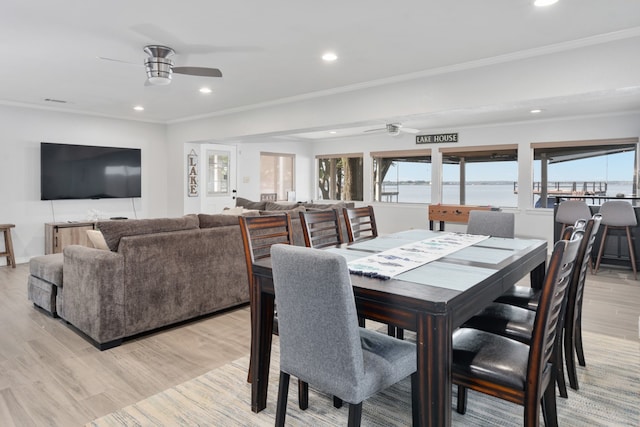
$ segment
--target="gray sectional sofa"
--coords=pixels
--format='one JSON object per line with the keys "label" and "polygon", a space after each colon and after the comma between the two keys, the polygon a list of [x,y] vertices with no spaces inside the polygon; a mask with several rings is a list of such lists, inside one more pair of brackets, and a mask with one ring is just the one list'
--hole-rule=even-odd
{"label": "gray sectional sofa", "polygon": [[[242,239],[237,216],[198,214],[175,218],[105,221],[96,223],[108,248],[102,249],[73,245],[64,248],[60,273],[60,257],[54,259],[49,255],[34,258],[30,264],[29,298],[38,306],[66,321],[102,350],[119,345],[125,338],[247,303],[249,299],[248,284]],[[245,215],[271,214],[289,211],[292,217],[295,245],[305,245],[297,211],[307,209],[301,205],[289,206],[272,204],[268,210],[246,212]],[[330,205],[315,205],[312,209],[326,208]]]}

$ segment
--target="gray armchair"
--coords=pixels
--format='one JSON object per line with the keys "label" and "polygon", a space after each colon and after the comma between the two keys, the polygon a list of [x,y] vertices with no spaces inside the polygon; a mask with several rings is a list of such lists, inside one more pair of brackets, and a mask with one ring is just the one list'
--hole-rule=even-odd
{"label": "gray armchair", "polygon": [[[285,245],[274,245],[271,249],[273,275],[276,303],[278,307],[280,342],[280,378],[276,418],[276,426],[283,426],[285,422],[288,390],[290,375],[294,375],[299,380],[349,403],[349,426],[359,426],[362,412],[362,402],[374,394],[411,375],[412,379],[413,413],[416,420],[416,348],[414,344],[359,327],[354,295],[346,262],[343,257],[326,251]],[[300,396],[300,402],[307,402],[307,396]]]}

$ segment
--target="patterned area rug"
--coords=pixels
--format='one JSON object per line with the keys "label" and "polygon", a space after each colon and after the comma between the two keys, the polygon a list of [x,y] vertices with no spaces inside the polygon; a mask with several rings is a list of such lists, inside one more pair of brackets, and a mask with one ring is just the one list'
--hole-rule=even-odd
{"label": "patterned area rug", "polygon": [[[258,414],[250,411],[250,385],[246,382],[248,357],[242,358],[222,367],[95,420],[87,425],[98,427],[133,426],[270,426],[274,425],[278,380],[278,338],[274,338],[267,408]],[[640,426],[640,343],[584,332],[586,367],[578,367],[580,391],[569,390],[569,399],[557,398],[559,426]],[[411,426],[410,381],[407,379],[364,402],[362,426]],[[460,415],[452,409],[453,426],[509,426],[522,425],[522,407],[470,391],[466,415]],[[347,424],[348,405],[335,410],[330,396],[319,394],[310,388],[309,409],[302,411],[297,407],[297,385],[292,377],[287,410],[287,426],[330,426]],[[453,401],[455,406],[455,386]]]}

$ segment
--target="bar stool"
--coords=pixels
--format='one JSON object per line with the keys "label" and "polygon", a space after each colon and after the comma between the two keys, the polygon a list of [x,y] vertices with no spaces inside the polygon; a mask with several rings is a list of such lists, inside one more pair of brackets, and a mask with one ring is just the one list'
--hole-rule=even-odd
{"label": "bar stool", "polygon": [[566,227],[570,225],[573,226],[576,222],[576,221],[581,219],[586,221],[592,217],[592,214],[588,206],[584,200],[567,200],[560,203],[557,209],[555,221],[563,225],[560,234],[562,236]]}
{"label": "bar stool", "polygon": [[635,280],[637,277],[637,272],[634,247],[631,235],[630,227],[638,225],[633,206],[628,202],[620,200],[612,200],[602,204],[600,211],[602,218],[601,223],[604,227],[594,273],[597,273],[599,268],[604,249],[606,239],[609,229],[625,229],[629,251],[629,253]]}
{"label": "bar stool", "polygon": [[7,266],[11,265],[14,269],[16,267],[15,258],[12,242],[11,233],[11,228],[14,228],[16,226],[13,224],[0,224],[0,232],[3,232],[4,234],[5,251],[0,253],[0,257],[6,257],[7,261]]}

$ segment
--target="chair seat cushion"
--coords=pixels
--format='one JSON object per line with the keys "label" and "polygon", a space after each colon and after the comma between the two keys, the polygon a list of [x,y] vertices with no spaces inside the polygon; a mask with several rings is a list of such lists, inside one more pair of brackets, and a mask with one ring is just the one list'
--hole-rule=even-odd
{"label": "chair seat cushion", "polygon": [[342,399],[349,403],[359,403],[381,390],[390,386],[411,375],[417,369],[416,356],[416,347],[413,343],[393,338],[381,333],[361,328],[360,332],[364,361],[364,378],[357,396],[346,396]]}
{"label": "chair seat cushion", "polygon": [[523,308],[501,303],[493,303],[481,312],[464,323],[463,327],[478,329],[514,339],[523,343],[528,344],[531,338],[536,312]]}
{"label": "chair seat cushion", "polygon": [[536,311],[539,303],[540,291],[526,286],[513,286],[494,301],[497,302],[502,303],[524,308],[531,310]]}
{"label": "chair seat cushion", "polygon": [[521,390],[525,389],[527,367],[529,352],[529,346],[514,340],[480,330],[466,328],[462,328],[453,333],[453,360],[452,369],[454,382],[456,382],[456,375],[464,377],[472,377],[478,380],[484,380]]}

